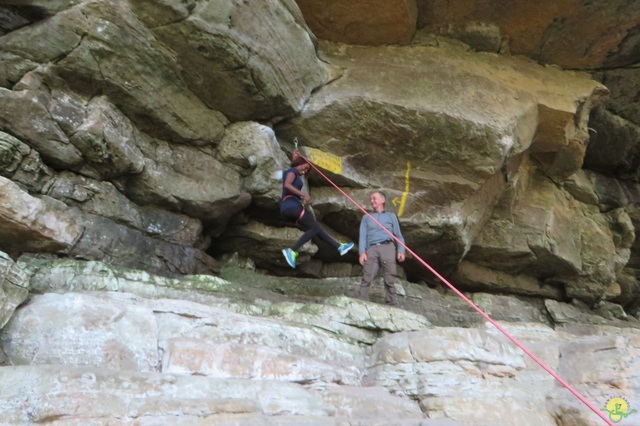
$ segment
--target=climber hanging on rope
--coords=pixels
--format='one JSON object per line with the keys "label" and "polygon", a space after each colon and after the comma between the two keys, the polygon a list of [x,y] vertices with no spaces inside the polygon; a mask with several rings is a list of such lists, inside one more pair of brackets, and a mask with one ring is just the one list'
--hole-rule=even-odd
{"label": "climber hanging on rope", "polygon": [[355,243],[340,243],[330,236],[319,224],[309,209],[304,207],[303,200],[309,207],[312,203],[312,198],[302,190],[304,183],[303,178],[311,168],[311,164],[300,152],[297,148],[297,138],[294,142],[296,147],[292,155],[291,167],[283,172],[282,181],[283,179],[282,197],[280,207],[281,216],[288,221],[299,225],[305,232],[292,246],[281,250],[289,266],[296,269],[296,261],[299,249],[314,237],[318,237],[336,249],[342,257],[353,247]]}

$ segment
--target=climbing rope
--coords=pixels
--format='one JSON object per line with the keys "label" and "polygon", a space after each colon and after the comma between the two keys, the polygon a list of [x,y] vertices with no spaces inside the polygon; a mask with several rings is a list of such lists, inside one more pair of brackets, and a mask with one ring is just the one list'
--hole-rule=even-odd
{"label": "climbing rope", "polygon": [[[583,403],[610,426],[614,425],[606,416],[570,385],[549,367],[531,352],[521,343],[505,329],[494,320],[454,286],[419,256],[382,225],[375,217],[368,212],[356,201],[346,193],[313,164],[310,160],[300,153],[299,155],[307,161],[315,171],[334,187],[361,211],[370,218],[394,240],[405,248],[406,252],[410,253],[414,258],[431,272],[456,294],[461,298],[484,318],[494,326],[535,362],[539,365]],[[297,150],[298,142],[297,137],[294,141]]]}

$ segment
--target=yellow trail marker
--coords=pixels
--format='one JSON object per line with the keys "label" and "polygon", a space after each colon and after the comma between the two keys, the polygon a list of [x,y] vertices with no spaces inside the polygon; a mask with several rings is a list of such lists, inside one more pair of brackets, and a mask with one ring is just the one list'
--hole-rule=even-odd
{"label": "yellow trail marker", "polygon": [[401,199],[395,198],[392,201],[395,207],[399,204],[400,204],[397,215],[402,216],[409,191],[410,187],[410,173],[411,167],[410,162],[407,162],[407,170],[405,176],[405,190],[402,195]]}
{"label": "yellow trail marker", "polygon": [[342,158],[329,153],[324,152],[318,149],[312,148],[305,148],[308,153],[307,158],[317,166],[333,173],[341,175],[343,171]]}

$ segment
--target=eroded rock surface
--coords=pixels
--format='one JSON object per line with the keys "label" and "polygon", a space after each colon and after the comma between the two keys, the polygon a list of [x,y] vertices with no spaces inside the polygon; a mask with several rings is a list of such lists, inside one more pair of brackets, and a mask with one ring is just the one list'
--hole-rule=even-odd
{"label": "eroded rock surface", "polygon": [[[385,1],[206,1],[5,0],[0,7],[0,264],[0,366],[0,419],[15,424],[346,424],[441,425],[532,424],[600,424],[600,419],[544,373],[415,259],[408,259],[398,271],[402,310],[384,308],[382,286],[374,287],[372,304],[355,301],[361,269],[354,251],[343,257],[313,241],[303,248],[295,271],[286,265],[279,251],[301,234],[278,217],[281,177],[297,139],[301,149],[345,194],[366,207],[371,190],[382,189],[388,194],[388,209],[398,213],[408,246],[514,334],[602,410],[612,395],[626,397],[631,408],[638,408],[638,310],[640,306],[638,151],[638,4],[626,1],[495,2]],[[357,241],[361,211],[316,172],[308,178],[314,214],[336,239]],[[248,268],[230,272],[227,261]]]}
{"label": "eroded rock surface", "polygon": [[[457,325],[452,305],[443,295],[406,283],[399,310],[342,296],[313,297],[315,285],[358,289],[349,279],[334,282],[290,279],[291,286],[270,292],[268,281],[246,269],[240,274],[228,265],[222,274],[235,280],[204,276],[182,279],[168,279],[93,262],[51,261],[25,258],[18,264],[37,294],[17,310],[0,335],[10,365],[0,368],[3,421],[13,424],[37,421],[48,424],[62,418],[68,424],[116,421],[124,425],[150,421],[171,424],[283,424],[299,423],[330,424],[483,425],[500,422],[504,417],[523,425],[555,425],[557,417],[570,415],[584,424],[598,424],[600,420],[494,326],[481,320],[466,326]],[[632,406],[637,405],[638,371],[639,321],[610,319],[553,302],[546,307],[485,295],[477,303],[493,314],[505,330],[599,407],[605,405],[612,392],[625,396]],[[559,330],[534,319],[551,311]],[[434,325],[426,318],[434,312],[433,306],[444,310],[437,316],[442,325]]]}

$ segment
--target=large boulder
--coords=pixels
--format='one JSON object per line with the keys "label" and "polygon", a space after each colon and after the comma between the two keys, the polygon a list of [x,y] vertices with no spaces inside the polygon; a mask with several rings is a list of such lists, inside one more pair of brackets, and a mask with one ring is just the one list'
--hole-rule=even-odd
{"label": "large boulder", "polygon": [[167,1],[160,7],[138,0],[129,0],[133,9],[148,26],[156,37],[175,53],[177,63],[186,63],[181,75],[190,91],[196,94],[208,107],[223,113],[232,121],[255,120],[269,120],[278,116],[292,116],[300,110],[313,90],[330,80],[329,68],[316,55],[313,37],[310,33],[294,0],[281,0],[262,2],[202,1],[187,5],[177,0]]}
{"label": "large boulder", "polygon": [[[400,217],[405,236],[417,252],[425,255],[441,267],[452,267],[462,258],[481,229],[507,185],[516,180],[523,156],[531,155],[546,174],[563,178],[581,169],[586,147],[588,111],[607,97],[606,88],[586,75],[541,67],[525,59],[475,53],[458,44],[441,41],[437,44],[371,48],[321,43],[321,51],[325,60],[344,69],[341,77],[313,95],[299,116],[281,123],[274,129],[281,140],[300,139],[309,158],[325,168],[338,185],[348,188],[354,198],[365,205],[369,195],[362,188],[383,189]],[[319,212],[337,230],[355,239],[360,214],[334,193],[329,202],[323,202],[329,191],[319,194],[312,183],[312,194]],[[328,214],[345,208],[357,213],[350,216],[343,212],[334,222]],[[334,157],[331,162],[322,161],[327,157]]]}
{"label": "large boulder", "polygon": [[[629,258],[629,248],[633,240],[625,237],[625,227],[615,225],[625,221],[621,218],[610,218],[601,214],[596,206],[582,203],[548,179],[534,171],[529,177],[521,176],[522,184],[527,188],[505,195],[478,237],[474,242],[465,260],[484,267],[505,272],[514,276],[522,274],[537,278],[538,282],[528,286],[518,279],[506,280],[512,292],[522,294],[537,294],[553,297],[549,290],[558,286],[562,291],[555,290],[555,298],[574,297],[589,303],[604,299],[608,290],[615,282],[617,273]],[[472,287],[474,282],[485,288],[491,283],[490,275],[476,273],[474,269],[467,266],[458,270],[460,281]]]}
{"label": "large boulder", "polygon": [[78,209],[70,208],[62,202],[47,196],[37,198],[24,191],[11,181],[0,176],[0,248],[16,257],[24,252],[62,254],[87,259],[108,261],[118,265],[152,271],[161,275],[179,275],[199,273],[215,273],[217,265],[215,260],[196,248],[158,239],[102,216],[86,213]]}
{"label": "large boulder", "polygon": [[16,137],[33,149],[38,152],[48,165],[59,168],[74,168],[79,167],[82,161],[82,154],[70,141],[68,137],[53,119],[49,110],[48,100],[44,99],[40,92],[26,88],[14,91],[0,87],[0,130]]}
{"label": "large boulder", "polygon": [[47,195],[63,202],[70,207],[76,207],[88,214],[107,218],[143,233],[148,236],[172,243],[187,246],[193,246],[199,244],[202,240],[203,225],[201,221],[183,214],[174,213],[165,209],[149,205],[143,206],[138,205],[130,200],[124,195],[110,182],[93,180],[70,172],[61,172],[55,176],[46,192]]}
{"label": "large boulder", "polygon": [[239,173],[228,164],[219,160],[214,149],[194,149],[188,146],[171,144],[163,140],[142,138],[139,146],[145,157],[145,166],[140,173],[130,175],[118,181],[119,186],[124,194],[139,205],[153,205],[201,219],[211,225],[212,233],[223,228],[229,219],[249,205],[252,196],[243,188],[243,181]]}
{"label": "large boulder", "polygon": [[217,148],[217,153],[224,162],[234,168],[243,178],[244,188],[252,195],[252,206],[272,210],[277,210],[277,203],[281,196],[282,171],[289,167],[288,158],[281,149],[272,128],[253,122],[238,122],[228,127],[222,140]]}
{"label": "large boulder", "polygon": [[[0,51],[20,57],[28,64],[35,64],[30,69],[45,67],[48,73],[60,76],[69,84],[70,89],[89,97],[99,93],[105,95],[134,122],[138,128],[160,138],[169,138],[180,142],[198,145],[217,142],[222,135],[227,120],[221,113],[209,109],[189,88],[181,73],[181,68],[172,52],[155,38],[152,32],[141,23],[126,2],[87,1],[60,12],[49,18],[7,34],[0,41]],[[23,75],[15,75],[16,67],[2,67],[4,74],[2,80],[15,84],[22,79]],[[35,38],[41,43],[32,43]],[[19,92],[12,97],[21,96]]]}

